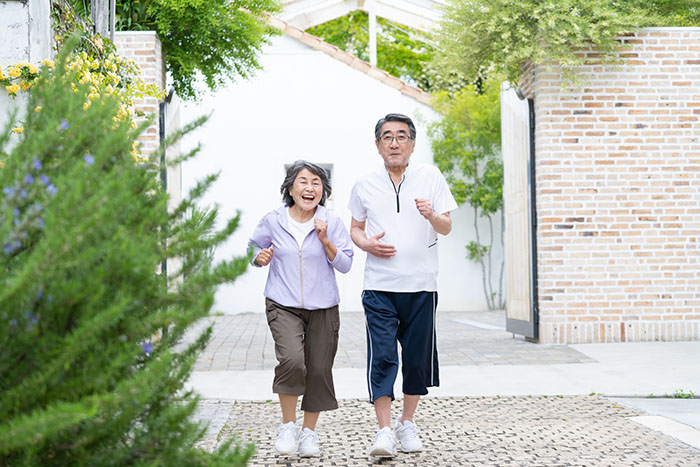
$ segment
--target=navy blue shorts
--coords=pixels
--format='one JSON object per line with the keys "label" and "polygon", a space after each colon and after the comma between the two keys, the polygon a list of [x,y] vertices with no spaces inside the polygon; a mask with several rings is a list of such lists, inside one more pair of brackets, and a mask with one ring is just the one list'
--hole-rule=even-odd
{"label": "navy blue shorts", "polygon": [[436,345],[435,316],[437,301],[437,292],[412,292],[408,293],[365,290],[361,296],[365,312],[367,340],[367,379],[370,402],[374,402],[378,397],[387,396],[394,400],[393,386],[398,372],[398,363],[397,341],[401,344],[403,391],[404,395],[424,395],[428,393],[427,387],[439,386],[438,354]]}

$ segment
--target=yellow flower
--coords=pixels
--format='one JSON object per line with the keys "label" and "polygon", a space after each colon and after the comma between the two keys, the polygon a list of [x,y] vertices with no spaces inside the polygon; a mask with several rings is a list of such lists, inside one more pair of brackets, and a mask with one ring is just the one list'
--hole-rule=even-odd
{"label": "yellow flower", "polygon": [[42,106],[38,106],[36,107],[35,107],[34,111],[37,112],[41,111],[43,107]]}
{"label": "yellow flower", "polygon": [[22,126],[14,128],[11,131],[17,134],[21,133],[24,129],[24,127]]}
{"label": "yellow flower", "polygon": [[13,83],[13,84],[9,86],[5,86],[6,90],[11,94],[16,94],[19,90],[20,89],[19,85],[16,84],[18,83]]}
{"label": "yellow flower", "polygon": [[83,109],[86,110],[90,107],[91,103],[91,101],[89,100],[87,101],[83,104]]}
{"label": "yellow flower", "polygon": [[55,65],[54,61],[47,59],[46,59],[41,62],[41,64],[46,66],[50,68],[54,68],[55,66]]}
{"label": "yellow flower", "polygon": [[33,83],[22,80],[20,84],[23,91],[26,91],[30,89]]}
{"label": "yellow flower", "polygon": [[8,73],[10,77],[15,78],[19,77],[21,73],[20,69],[13,66],[9,66],[11,67],[8,67]]}
{"label": "yellow flower", "polygon": [[39,71],[38,70],[35,65],[31,64],[27,64],[27,68],[29,69],[30,73],[35,74]]}

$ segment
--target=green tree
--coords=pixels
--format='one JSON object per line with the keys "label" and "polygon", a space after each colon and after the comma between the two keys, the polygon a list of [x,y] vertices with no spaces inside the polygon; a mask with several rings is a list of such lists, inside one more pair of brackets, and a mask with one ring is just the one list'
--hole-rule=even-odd
{"label": "green tree", "polygon": [[[171,74],[176,92],[183,98],[196,99],[202,90],[195,87],[200,75],[210,90],[215,90],[228,80],[238,77],[247,78],[259,67],[258,56],[268,37],[279,32],[265,23],[265,16],[278,12],[279,6],[276,0],[118,0],[117,5],[117,30],[155,30],[162,43],[167,71]],[[73,6],[85,17],[89,17],[89,3],[84,0],[70,0]]]}
{"label": "green tree", "polygon": [[[0,220],[0,456],[1,465],[244,465],[253,448],[231,450],[228,445],[211,454],[192,447],[205,429],[189,420],[197,398],[182,389],[198,353],[206,345],[210,329],[182,351],[173,350],[187,328],[196,320],[209,314],[216,285],[233,280],[245,270],[247,258],[238,258],[213,266],[207,252],[230,236],[238,224],[237,216],[220,231],[213,230],[217,211],[201,213],[193,206],[215,177],[206,179],[171,212],[167,212],[167,195],[158,182],[158,154],[147,163],[135,164],[130,154],[134,140],[144,127],[132,129],[128,120],[117,119],[120,109],[117,97],[106,94],[95,99],[84,109],[90,85],[85,83],[66,93],[77,80],[77,72],[67,71],[65,50],[57,61],[55,73],[44,66],[29,96],[23,133],[14,136],[7,127],[0,134],[0,154],[4,154],[0,177],[2,216]],[[182,257],[183,266],[166,277],[159,272],[164,260]]]}
{"label": "green tree", "polygon": [[650,26],[700,25],[700,7],[697,0],[556,0],[450,0],[437,35],[439,47],[434,65],[445,73],[471,81],[495,72],[504,73],[506,79],[516,83],[521,73],[521,66],[528,60],[538,64],[550,65],[554,63],[562,66],[565,78],[576,83],[575,67],[584,63],[585,57],[574,52],[594,46],[603,61],[614,61],[621,46],[619,37],[641,27]]}
{"label": "green tree", "polygon": [[[433,91],[431,64],[434,49],[427,35],[415,29],[395,23],[383,18],[377,18],[377,66],[394,76],[405,80],[428,92]],[[344,16],[311,28],[307,32],[317,36],[347,52],[352,53],[362,60],[369,61],[369,20],[367,12],[356,10]]]}
{"label": "green tree", "polygon": [[[430,138],[435,162],[445,176],[458,204],[468,203],[473,208],[475,240],[466,245],[468,258],[480,264],[482,271],[482,285],[489,310],[504,308],[503,283],[504,260],[497,264],[493,257],[494,244],[498,241],[503,248],[503,204],[502,183],[503,171],[500,147],[501,140],[500,125],[500,80],[494,79],[484,83],[479,93],[473,84],[455,95],[443,90],[435,95],[434,108],[442,114],[441,119],[430,124],[428,133]],[[479,219],[486,219],[489,231],[484,234],[479,227]]]}

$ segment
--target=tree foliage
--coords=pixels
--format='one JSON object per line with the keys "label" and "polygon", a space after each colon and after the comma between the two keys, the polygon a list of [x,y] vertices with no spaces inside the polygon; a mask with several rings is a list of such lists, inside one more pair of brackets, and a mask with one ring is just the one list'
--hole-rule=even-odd
{"label": "tree foliage", "polygon": [[619,37],[644,26],[699,25],[700,9],[697,0],[556,0],[451,0],[445,12],[437,38],[439,45],[435,66],[443,70],[471,81],[494,72],[504,73],[506,79],[516,83],[520,75],[522,64],[529,60],[537,64],[557,63],[562,66],[564,77],[576,82],[574,68],[584,63],[586,58],[574,51],[595,47],[603,61],[614,60],[620,47]]}
{"label": "tree foliage", "polygon": [[[502,285],[503,263],[495,264],[492,256],[494,244],[497,240],[503,245],[502,224],[503,197],[502,190],[503,169],[501,160],[500,105],[500,80],[494,79],[484,83],[479,91],[471,84],[455,95],[444,90],[435,94],[434,107],[441,115],[441,119],[429,124],[429,134],[435,162],[445,176],[458,204],[468,203],[473,209],[476,240],[467,245],[467,256],[481,265],[484,292],[489,309],[499,309],[503,307],[503,289]],[[479,218],[486,219],[489,229],[486,235],[480,232]],[[498,269],[498,283],[494,284],[494,273]],[[500,228],[493,222],[501,216]]]}
{"label": "tree foliage", "polygon": [[[164,52],[167,71],[171,74],[176,92],[183,98],[196,99],[202,91],[195,86],[201,76],[210,90],[215,90],[228,80],[238,77],[247,78],[259,67],[258,56],[268,37],[278,31],[265,23],[265,16],[279,11],[279,4],[274,0],[118,0],[117,5],[117,30],[155,30],[160,38]],[[70,0],[77,10],[87,16],[88,8],[84,0]]]}
{"label": "tree foliage", "polygon": [[[405,80],[428,92],[434,89],[430,62],[435,51],[426,35],[415,29],[395,23],[383,18],[377,18],[377,66],[394,76]],[[369,61],[369,20],[367,12],[356,10],[344,16],[306,30],[311,34],[315,35],[347,52],[352,53],[362,60]]]}
{"label": "tree foliage", "polygon": [[[233,280],[245,270],[247,258],[238,258],[213,266],[207,251],[227,238],[236,229],[238,218],[231,219],[221,231],[214,231],[216,212],[198,216],[194,204],[214,178],[207,179],[171,212],[167,212],[167,195],[158,182],[158,154],[146,163],[136,164],[130,154],[134,140],[145,126],[132,128],[129,120],[119,119],[120,101],[107,93],[89,100],[90,83],[77,84],[78,69],[70,70],[66,49],[57,60],[55,72],[44,65],[29,94],[23,133],[0,132],[0,154],[5,154],[0,172],[0,247],[0,465],[243,465],[252,452],[224,448],[209,454],[193,447],[204,429],[189,420],[197,400],[183,388],[198,352],[206,343],[210,329],[193,344],[179,351],[173,350],[187,328],[210,311],[216,285]],[[170,271],[167,279],[159,272],[164,260],[183,258],[182,268]]]}

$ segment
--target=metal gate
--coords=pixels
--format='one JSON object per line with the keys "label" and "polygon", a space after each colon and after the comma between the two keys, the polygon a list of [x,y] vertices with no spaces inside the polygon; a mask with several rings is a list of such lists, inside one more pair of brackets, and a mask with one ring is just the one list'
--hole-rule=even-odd
{"label": "metal gate", "polygon": [[504,84],[501,89],[501,117],[504,184],[503,189],[505,217],[506,319],[506,330],[533,340],[538,340],[537,283],[536,264],[536,238],[534,150],[534,112],[532,99],[521,99],[515,91]]}

